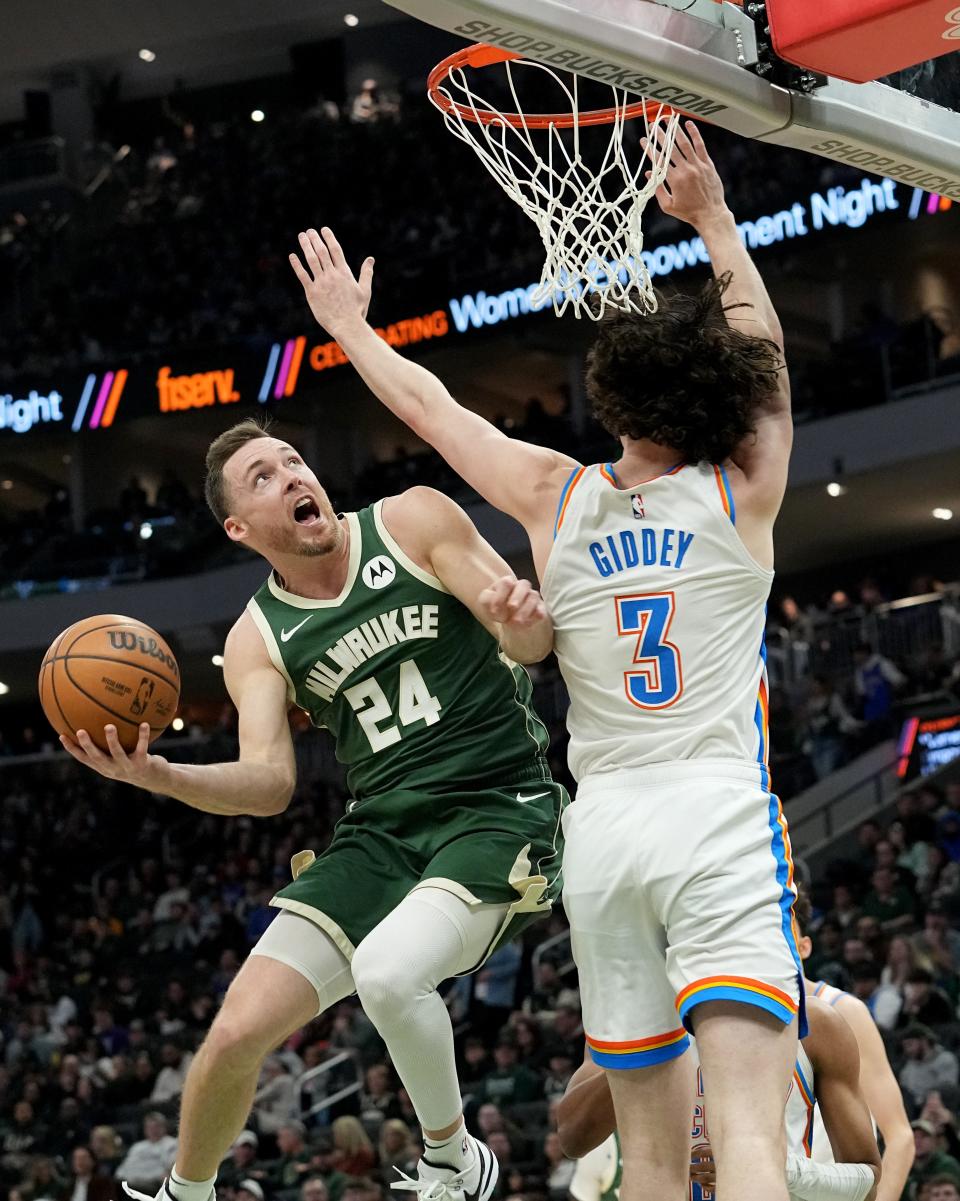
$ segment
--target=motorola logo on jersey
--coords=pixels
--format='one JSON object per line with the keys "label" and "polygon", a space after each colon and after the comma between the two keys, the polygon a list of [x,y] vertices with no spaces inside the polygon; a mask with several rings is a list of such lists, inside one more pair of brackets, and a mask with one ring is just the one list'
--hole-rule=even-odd
{"label": "motorola logo on jersey", "polygon": [[362,569],[361,576],[363,583],[368,587],[375,590],[383,589],[392,583],[396,577],[396,567],[392,559],[385,555],[379,555],[365,563]]}

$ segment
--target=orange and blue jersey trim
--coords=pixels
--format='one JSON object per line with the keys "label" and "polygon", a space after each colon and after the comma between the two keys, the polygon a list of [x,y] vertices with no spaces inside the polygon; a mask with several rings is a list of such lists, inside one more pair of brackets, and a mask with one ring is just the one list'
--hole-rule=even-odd
{"label": "orange and blue jersey trim", "polygon": [[587,1047],[594,1062],[603,1067],[622,1070],[646,1067],[671,1060],[683,1054],[689,1048],[689,1038],[686,1030],[682,1027],[667,1033],[642,1039],[619,1042],[605,1041],[586,1036]]}
{"label": "orange and blue jersey trim", "polygon": [[[824,981],[819,981],[814,990],[814,996],[823,999],[829,1006],[835,1007],[845,994],[842,990],[830,985]],[[824,995],[827,989],[831,989],[834,995],[828,997]]]}
{"label": "orange and blue jersey trim", "polygon": [[708,1001],[733,1001],[753,1005],[778,1017],[786,1026],[797,1016],[798,1006],[788,994],[770,984],[748,977],[728,975],[706,977],[687,986],[677,995],[676,1004],[680,1018],[686,1029],[691,1030],[690,1013],[696,1006]]}
{"label": "orange and blue jersey trim", "polygon": [[[659,479],[675,475],[684,469],[686,463],[682,461],[677,463],[659,475],[640,482],[632,486],[636,488],[643,487]],[[613,462],[599,465],[600,475],[616,489],[620,490],[621,486],[615,472]]]}
{"label": "orange and blue jersey trim", "polygon": [[563,523],[572,494],[577,485],[581,482],[587,469],[586,467],[576,467],[570,474],[561,492],[558,503],[553,534],[554,541]]}
{"label": "orange and blue jersey trim", "polygon": [[805,1077],[798,1061],[795,1065],[793,1080],[803,1100],[807,1110],[807,1121],[802,1141],[807,1159],[812,1156],[812,1150],[814,1119],[814,1112],[816,1101],[814,1089]]}
{"label": "orange and blue jersey trim", "polygon": [[725,469],[722,465],[714,464],[714,473],[724,509],[732,524],[736,525],[736,509],[733,495]]}

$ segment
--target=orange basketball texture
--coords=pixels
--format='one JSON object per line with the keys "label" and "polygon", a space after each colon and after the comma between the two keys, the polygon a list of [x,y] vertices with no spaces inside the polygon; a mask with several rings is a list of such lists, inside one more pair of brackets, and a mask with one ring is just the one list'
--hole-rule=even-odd
{"label": "orange basketball texture", "polygon": [[180,699],[180,669],[168,645],[152,628],[132,618],[116,615],[97,615],[72,624],[56,638],[44,656],[39,675],[39,693],[45,715],[56,731],[75,738],[77,729],[85,729],[99,748],[107,750],[103,729],[106,724],[115,724],[121,745],[129,752],[136,746],[140,722],[150,723],[150,742],[157,738],[174,718]]}

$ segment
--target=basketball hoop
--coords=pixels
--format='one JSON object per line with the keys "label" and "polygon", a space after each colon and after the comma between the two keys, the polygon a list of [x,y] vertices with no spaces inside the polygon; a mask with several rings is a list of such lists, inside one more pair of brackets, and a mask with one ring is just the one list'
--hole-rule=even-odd
{"label": "basketball hoop", "polygon": [[[576,315],[599,319],[607,306],[646,315],[657,309],[657,298],[643,256],[642,215],[648,202],[665,178],[680,115],[661,102],[643,100],[628,102],[628,93],[611,86],[612,102],[609,107],[580,112],[578,76],[482,43],[461,50],[441,62],[429,75],[428,94],[454,136],[473,148],[490,175],[536,224],[547,255],[540,282],[530,301],[535,309],[551,302],[558,317],[571,307]],[[526,114],[522,111],[514,72],[517,67],[546,74],[561,90],[565,105],[559,112]],[[503,64],[514,112],[503,112],[473,89],[466,71]],[[611,133],[602,155],[593,155],[594,167],[584,158],[581,129],[608,124]],[[643,119],[647,142],[637,146],[637,162],[631,166],[622,144],[628,121]],[[651,135],[659,124],[659,140]]]}

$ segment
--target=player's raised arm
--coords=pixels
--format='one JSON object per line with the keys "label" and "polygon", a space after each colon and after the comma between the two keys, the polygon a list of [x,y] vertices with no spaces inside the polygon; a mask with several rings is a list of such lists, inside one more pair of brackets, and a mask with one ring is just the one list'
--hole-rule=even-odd
{"label": "player's raised arm", "polygon": [[733,454],[733,462],[744,472],[756,508],[774,518],[784,495],[793,436],[789,381],[783,359],[783,330],[765,285],[742,240],[733,214],[726,204],[723,185],[696,125],[690,120],[678,128],[672,159],[666,182],[656,195],[663,212],[691,224],[703,239],[717,278],[728,277],[723,298],[729,325],[744,334],[773,343],[778,352],[779,369],[765,404],[755,412],[756,434],[745,439]]}
{"label": "player's raised arm", "polygon": [[298,235],[304,262],[294,253],[289,261],[303,287],[313,315],[342,348],[368,386],[388,408],[426,442],[434,447],[458,474],[491,503],[527,526],[542,517],[545,489],[556,498],[576,462],[558,452],[506,437],[486,420],[457,403],[437,377],[419,365],[406,360],[379,337],[365,319],[372,283],[373,259],[366,259],[355,279],[331,230],[325,226],[320,234],[314,229]]}
{"label": "player's raised arm", "polygon": [[148,753],[149,726],[142,726],[137,747],[129,755],[121,748],[114,726],[104,727],[109,753],[102,752],[84,731],[78,731],[76,742],[63,735],[60,741],[75,759],[106,777],[174,798],[202,811],[227,816],[239,815],[268,816],[282,812],[290,802],[295,782],[295,761],[287,717],[286,682],[270,662],[263,643],[250,618],[244,614],[229,634],[224,655],[225,683],[239,711],[240,756],[237,762],[203,765],[172,763],[161,756]]}
{"label": "player's raised arm", "polygon": [[554,627],[541,596],[527,581],[518,579],[503,558],[484,540],[464,510],[446,495],[428,487],[415,487],[384,502],[383,515],[387,527],[406,552],[438,578],[498,640],[504,653],[515,662],[526,664],[541,661],[553,648]]}

